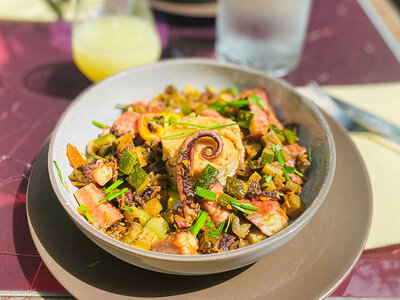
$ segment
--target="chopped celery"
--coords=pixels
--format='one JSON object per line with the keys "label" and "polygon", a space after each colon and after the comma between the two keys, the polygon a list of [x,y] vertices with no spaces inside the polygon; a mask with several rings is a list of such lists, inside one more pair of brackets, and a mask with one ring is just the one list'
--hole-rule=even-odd
{"label": "chopped celery", "polygon": [[169,230],[169,226],[167,222],[161,217],[153,217],[146,223],[145,228],[147,228],[154,232],[157,236],[160,239],[164,238]]}
{"label": "chopped celery", "polygon": [[144,228],[142,233],[139,236],[132,244],[134,246],[138,248],[146,250],[150,250],[153,246],[159,239],[157,235],[152,231],[148,228]]}
{"label": "chopped celery", "polygon": [[135,207],[136,206],[131,206],[132,210],[132,212],[128,211],[124,211],[123,216],[124,214],[125,219],[126,219],[132,222],[136,219],[139,220],[140,225],[143,226],[145,225],[150,218],[149,214],[144,211],[143,209]]}
{"label": "chopped celery", "polygon": [[226,189],[227,193],[235,197],[243,199],[245,196],[247,192],[247,186],[245,182],[237,178],[228,176],[226,182]]}

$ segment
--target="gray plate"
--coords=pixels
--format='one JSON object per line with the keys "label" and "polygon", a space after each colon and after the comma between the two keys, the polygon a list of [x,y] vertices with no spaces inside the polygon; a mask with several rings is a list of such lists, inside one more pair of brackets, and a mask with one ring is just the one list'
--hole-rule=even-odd
{"label": "gray plate", "polygon": [[[331,293],[348,274],[358,259],[363,249],[368,235],[372,214],[372,195],[367,171],[360,155],[353,142],[340,126],[327,116],[336,143],[337,165],[334,179],[327,197],[314,217],[298,235],[278,250],[249,267],[218,274],[202,276],[185,276],[169,275],[148,271],[131,265],[114,257],[91,242],[74,224],[61,206],[54,193],[48,178],[47,163],[48,144],[43,149],[36,161],[30,177],[27,196],[27,212],[30,230],[35,244],[45,264],[56,278],[71,294],[80,299],[139,299],[151,297],[165,299],[312,299],[325,297]],[[85,265],[98,260],[103,262],[93,269],[85,269]]]}

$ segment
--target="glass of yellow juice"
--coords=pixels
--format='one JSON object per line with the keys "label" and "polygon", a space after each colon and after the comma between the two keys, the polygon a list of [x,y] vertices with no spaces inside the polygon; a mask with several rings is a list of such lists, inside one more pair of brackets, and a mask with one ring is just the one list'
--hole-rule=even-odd
{"label": "glass of yellow juice", "polygon": [[155,62],[159,60],[161,55],[161,45],[159,36],[157,32],[152,14],[148,4],[147,0],[75,0],[74,5],[74,11],[75,15],[73,27],[72,40],[73,55],[76,65],[86,77],[95,82],[99,81],[109,76],[129,68],[140,65]]}

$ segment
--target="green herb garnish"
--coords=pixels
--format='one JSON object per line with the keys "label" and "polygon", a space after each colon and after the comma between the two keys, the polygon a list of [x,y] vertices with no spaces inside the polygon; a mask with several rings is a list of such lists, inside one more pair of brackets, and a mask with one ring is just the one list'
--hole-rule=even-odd
{"label": "green herb garnish", "polygon": [[107,126],[107,125],[104,124],[96,121],[94,120],[92,120],[92,124],[100,128],[103,128]]}
{"label": "green herb garnish", "polygon": [[110,194],[98,201],[98,203],[101,203],[105,201],[106,200],[110,201],[111,200],[125,193],[129,190],[129,188],[125,188],[122,190],[120,190]]}
{"label": "green herb garnish", "polygon": [[120,185],[124,182],[124,180],[120,178],[121,179],[119,179],[107,188],[104,191],[105,194],[107,194],[111,192]]}
{"label": "green herb garnish", "polygon": [[234,107],[244,107],[249,105],[250,103],[250,101],[248,100],[233,100],[235,101],[231,101],[227,103],[229,106]]}
{"label": "green herb garnish", "polygon": [[225,220],[223,220],[218,226],[217,228],[219,232],[220,235],[222,233],[225,226]]}
{"label": "green herb garnish", "polygon": [[81,204],[83,205],[78,206],[78,208],[77,208],[79,212],[84,213],[88,211],[88,209],[84,206],[86,205]]}
{"label": "green herb garnish", "polygon": [[194,194],[202,198],[213,201],[216,201],[217,197],[217,194],[213,192],[199,186],[198,185],[195,189]]}
{"label": "green herb garnish", "polygon": [[210,221],[204,224],[209,227],[214,227],[215,225],[213,221]]}
{"label": "green herb garnish", "polygon": [[252,100],[263,110],[265,109],[264,105],[262,101],[261,97],[257,96],[253,94],[253,95],[250,96],[251,101]]}
{"label": "green herb garnish", "polygon": [[277,160],[282,167],[283,167],[283,171],[285,179],[288,181],[290,181],[290,178],[285,168],[285,164],[286,162],[281,151],[282,149],[283,148],[279,145],[276,145],[272,146],[272,148],[274,151],[277,158]]}
{"label": "green herb garnish", "polygon": [[303,177],[303,174],[299,172],[299,171],[295,169],[295,167],[284,166],[284,171],[285,169],[287,173],[294,173],[300,176],[301,177]]}
{"label": "green herb garnish", "polygon": [[[197,129],[197,130],[188,131],[177,134],[162,137],[162,139],[170,139],[183,136],[189,135],[200,130],[201,129]],[[216,125],[203,128],[205,130],[214,130],[221,129],[223,128],[233,126],[238,124],[236,123],[230,123],[232,124],[220,125]]]}
{"label": "green herb garnish", "polygon": [[90,223],[93,223],[93,220],[90,214],[88,213],[90,212],[86,212],[85,215],[87,219]]}
{"label": "green herb garnish", "polygon": [[161,120],[151,119],[153,120],[148,120],[152,122],[161,123],[174,124],[179,125],[190,126],[203,129],[207,128],[207,126],[200,125],[188,123],[182,122],[171,121]]}
{"label": "green herb garnish", "polygon": [[61,172],[56,161],[53,161],[53,163],[55,167],[59,178],[62,184],[67,191],[70,192],[67,186],[63,180]]}
{"label": "green herb garnish", "polygon": [[196,222],[189,228],[189,231],[196,237],[202,227],[205,223],[209,215],[207,212],[200,210],[197,216]]}
{"label": "green herb garnish", "polygon": [[86,269],[94,268],[95,267],[102,263],[101,261],[97,261],[93,262],[85,266]]}
{"label": "green herb garnish", "polygon": [[182,107],[181,110],[181,112],[187,115],[191,114],[193,111],[190,109],[186,107]]}
{"label": "green herb garnish", "polygon": [[133,212],[133,209],[130,207],[126,205],[122,208],[122,209],[129,212]]}
{"label": "green herb garnish", "polygon": [[308,155],[308,159],[310,162],[311,163],[312,162],[311,155],[311,145],[309,148]]}
{"label": "green herb garnish", "polygon": [[254,211],[259,209],[259,207],[255,206],[250,203],[245,202],[241,202],[234,198],[226,194],[221,194],[219,201],[226,205],[229,204],[233,207],[240,211],[241,211],[247,214],[252,215],[254,214]]}
{"label": "green herb garnish", "polygon": [[232,214],[230,214],[228,218],[228,222],[226,227],[224,231],[226,234],[228,230],[230,225],[231,221]]}

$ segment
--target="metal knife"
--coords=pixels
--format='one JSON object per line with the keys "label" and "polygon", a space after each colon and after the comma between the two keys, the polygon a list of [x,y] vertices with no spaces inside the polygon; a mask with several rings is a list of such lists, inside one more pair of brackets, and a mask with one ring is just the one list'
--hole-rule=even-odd
{"label": "metal knife", "polygon": [[344,102],[325,93],[316,82],[312,81],[307,86],[317,97],[313,99],[316,104],[328,112],[343,126],[350,131],[368,131],[385,137],[395,142],[400,145],[400,127],[377,116]]}

